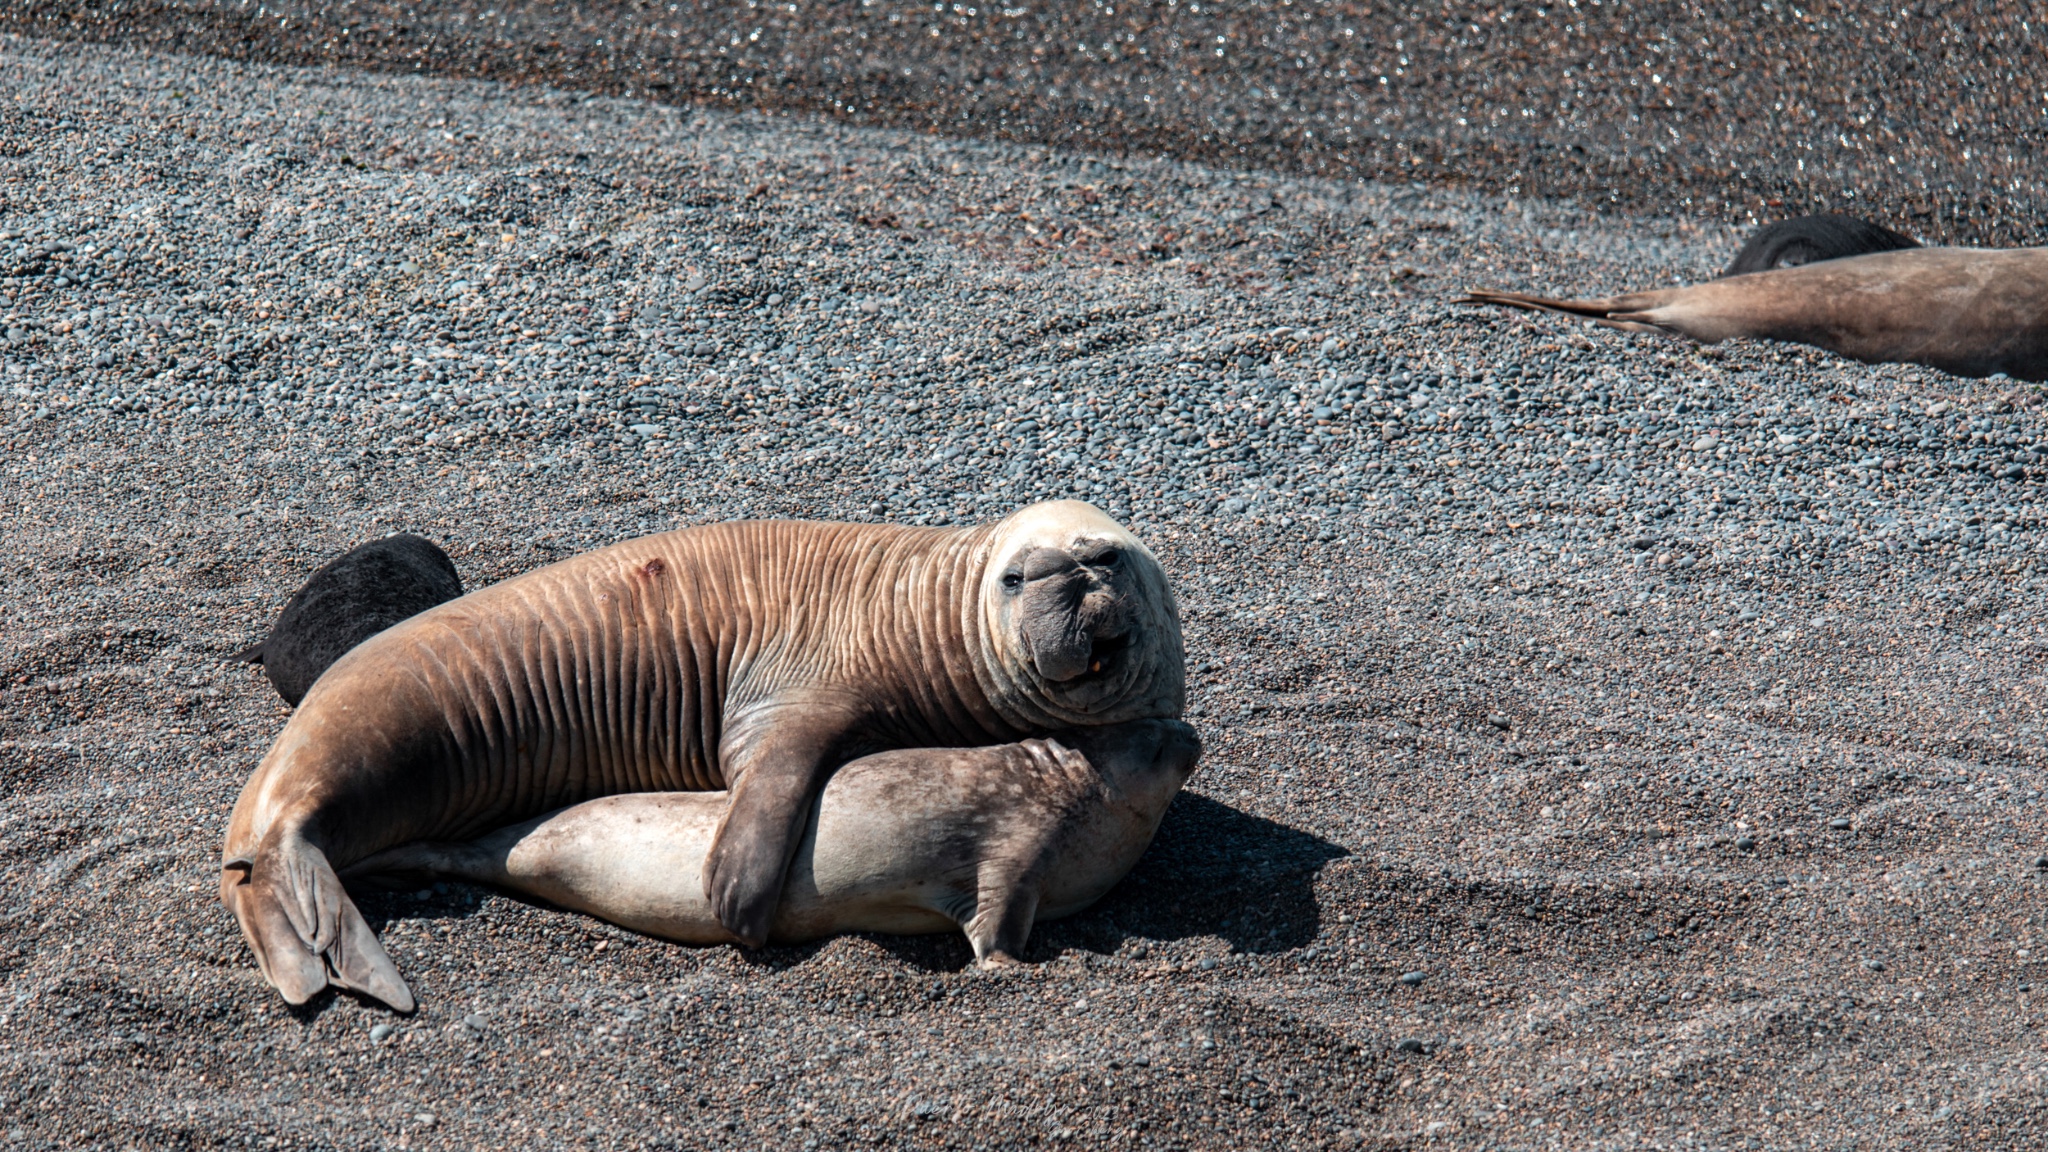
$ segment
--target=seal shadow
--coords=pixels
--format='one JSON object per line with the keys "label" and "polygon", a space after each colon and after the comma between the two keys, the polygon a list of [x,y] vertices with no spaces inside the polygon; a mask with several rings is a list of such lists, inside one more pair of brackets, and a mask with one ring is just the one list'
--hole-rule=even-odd
{"label": "seal shadow", "polygon": [[[1149,848],[1131,872],[1097,904],[1072,917],[1035,925],[1023,960],[1041,962],[1073,949],[1107,955],[1121,950],[1127,942],[1172,941],[1205,936],[1221,937],[1234,952],[1260,954],[1285,952],[1312,943],[1322,928],[1313,886],[1327,863],[1351,854],[1347,849],[1307,832],[1242,811],[1206,796],[1183,790],[1172,802]],[[928,971],[957,971],[972,963],[972,952],[962,935],[906,937],[866,935],[903,963]]]}

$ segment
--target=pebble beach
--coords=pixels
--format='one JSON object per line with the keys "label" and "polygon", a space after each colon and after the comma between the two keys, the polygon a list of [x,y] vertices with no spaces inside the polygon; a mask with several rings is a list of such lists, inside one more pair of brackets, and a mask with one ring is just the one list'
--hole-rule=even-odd
{"label": "pebble beach", "polygon": [[[1883,203],[1927,241],[2026,243],[2040,208],[2010,176],[2039,160],[2040,108],[1974,86],[1975,57],[1892,90],[1895,166],[1840,143],[1800,196],[1702,174],[1706,159],[1601,119],[1629,180],[1570,165],[1453,173],[1267,145],[1178,147],[1167,130],[989,128],[972,103],[947,134],[907,114],[837,115],[799,68],[780,101],[700,100],[615,75],[510,74],[499,49],[451,40],[410,66],[318,36],[187,42],[237,10],[136,7],[114,33],[85,6],[26,6],[0,45],[0,500],[10,521],[0,651],[0,1148],[2015,1148],[2035,1139],[2048,1096],[2048,734],[2042,730],[2048,421],[2038,387],[1750,342],[1704,347],[1449,303],[1471,286],[1586,294],[1712,277],[1760,212]],[[216,891],[220,832],[240,787],[289,714],[254,667],[230,664],[320,561],[387,531],[439,540],[474,588],[625,537],[744,516],[967,524],[1051,496],[1089,499],[1147,539],[1179,590],[1203,762],[1136,871],[1096,909],[1037,929],[1021,969],[978,972],[963,939],[853,936],[799,949],[686,949],[462,884],[364,898],[362,907],[421,999],[412,1017],[339,996],[291,1010],[265,986]],[[1915,144],[1914,115],[1968,105],[2013,126],[2001,159],[1925,182],[1960,137]],[[1979,4],[1927,35],[2039,38],[2018,12]],[[491,44],[582,43],[516,8]],[[1305,80],[1290,115],[1322,114]]]}

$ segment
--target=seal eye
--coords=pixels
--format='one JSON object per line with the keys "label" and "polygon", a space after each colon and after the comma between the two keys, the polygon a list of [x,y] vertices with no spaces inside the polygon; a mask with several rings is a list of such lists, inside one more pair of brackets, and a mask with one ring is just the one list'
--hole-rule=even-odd
{"label": "seal eye", "polygon": [[1104,568],[1114,568],[1120,563],[1124,555],[1120,548],[1110,547],[1084,561],[1091,567]]}
{"label": "seal eye", "polygon": [[1001,579],[1001,583],[1007,592],[1015,593],[1024,585],[1024,578],[1021,573],[1013,571],[1004,574]]}

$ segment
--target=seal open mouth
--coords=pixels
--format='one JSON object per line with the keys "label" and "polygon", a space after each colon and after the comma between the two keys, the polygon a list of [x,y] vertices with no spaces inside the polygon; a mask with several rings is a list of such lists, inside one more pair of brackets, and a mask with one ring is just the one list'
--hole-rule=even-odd
{"label": "seal open mouth", "polygon": [[1132,646],[1132,634],[1127,632],[1115,636],[1095,638],[1091,644],[1087,675],[1099,675],[1114,668],[1118,658]]}

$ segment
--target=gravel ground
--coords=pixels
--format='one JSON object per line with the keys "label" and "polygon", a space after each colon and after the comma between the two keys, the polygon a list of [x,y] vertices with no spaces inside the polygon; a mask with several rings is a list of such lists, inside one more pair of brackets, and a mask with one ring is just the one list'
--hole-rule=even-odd
{"label": "gravel ground", "polygon": [[2048,29],[2040,4],[2015,0],[1802,0],[1555,0],[1427,5],[1343,0],[1049,0],[1043,3],[766,3],[731,0],[490,0],[14,0],[0,9],[0,31],[216,54],[275,63],[333,64],[529,82],[741,109],[791,110],[867,123],[1357,178],[1418,179],[1509,194],[1566,197],[1600,208],[1752,221],[1816,211],[1876,212],[1927,239],[1994,244],[2040,243],[2048,201]]}
{"label": "gravel ground", "polygon": [[[1738,242],[1732,230],[1410,185],[1326,182],[465,81],[293,69],[0,39],[0,490],[11,520],[0,637],[0,1141],[27,1147],[724,1147],[2012,1148],[2036,1139],[2047,1094],[2043,636],[2040,391],[1749,343],[1711,350],[1443,303],[1469,284],[1595,291],[1711,274]],[[423,1004],[409,1019],[340,998],[292,1012],[264,987],[215,891],[217,839],[236,792],[286,715],[257,669],[229,664],[316,563],[375,533],[408,528],[445,542],[472,587],[626,535],[747,514],[960,522],[1056,494],[1084,494],[1146,535],[1182,588],[1206,760],[1139,870],[1096,911],[1040,930],[1022,971],[977,974],[960,939],[855,938],[758,954],[679,948],[463,886],[364,902]]]}

